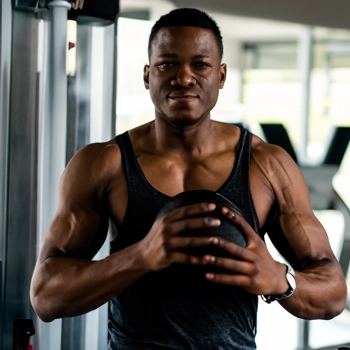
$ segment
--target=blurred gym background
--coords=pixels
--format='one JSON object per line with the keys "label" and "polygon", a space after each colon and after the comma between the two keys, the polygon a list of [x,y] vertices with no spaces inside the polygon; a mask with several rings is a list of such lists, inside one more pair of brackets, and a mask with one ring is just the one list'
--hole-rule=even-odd
{"label": "blurred gym background", "polygon": [[[350,0],[296,0],[292,2],[287,0],[215,0],[114,0],[85,0],[83,9],[73,9],[70,1],[1,0],[0,5],[0,349],[71,350],[104,350],[107,339],[107,305],[83,316],[43,323],[35,315],[29,301],[29,285],[36,258],[45,232],[56,208],[58,182],[65,165],[76,151],[88,143],[108,140],[116,134],[153,119],[153,108],[142,79],[143,66],[147,63],[147,44],[150,27],[159,16],[177,7],[196,7],[206,11],[219,23],[224,39],[224,61],[228,66],[228,77],[212,115],[212,119],[241,124],[265,140],[282,146],[291,154],[302,170],[308,183],[313,207],[318,218],[326,228],[333,249],[341,264],[349,285],[350,234]],[[292,316],[277,304],[266,305],[262,301],[259,305],[257,342],[258,350],[287,350],[336,349],[350,344],[350,312],[348,308],[332,321],[303,321]],[[94,259],[101,258],[108,254],[108,241]],[[283,259],[268,240],[270,252],[278,259]]]}

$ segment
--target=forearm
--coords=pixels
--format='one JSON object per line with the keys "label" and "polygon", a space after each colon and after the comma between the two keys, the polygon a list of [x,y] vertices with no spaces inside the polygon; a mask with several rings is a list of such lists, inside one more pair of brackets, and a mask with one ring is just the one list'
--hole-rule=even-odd
{"label": "forearm", "polygon": [[99,261],[94,261],[64,257],[51,257],[38,264],[34,273],[31,288],[31,300],[35,311],[43,321],[49,322],[57,318],[77,316],[95,309],[107,302],[112,298],[120,293],[141,276],[147,272],[142,262],[138,257],[135,246],[131,246],[121,251],[113,254]]}
{"label": "forearm", "polygon": [[284,299],[280,301],[281,305],[289,312],[297,317],[304,319],[330,319],[340,314],[344,309],[346,304],[347,288],[342,271],[337,263],[328,259],[324,259],[308,267],[304,270],[300,272],[296,271],[296,282],[297,288],[291,297]]}

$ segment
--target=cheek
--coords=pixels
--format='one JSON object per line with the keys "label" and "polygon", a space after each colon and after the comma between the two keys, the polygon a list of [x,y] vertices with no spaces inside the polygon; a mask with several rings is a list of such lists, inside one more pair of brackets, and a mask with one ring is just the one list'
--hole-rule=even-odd
{"label": "cheek", "polygon": [[201,88],[205,97],[211,100],[213,99],[217,99],[219,95],[219,84],[218,84],[215,82],[212,81],[201,86],[203,87]]}
{"label": "cheek", "polygon": [[151,96],[156,94],[156,93],[159,89],[159,85],[154,79],[150,79],[149,82],[148,89]]}
{"label": "cheek", "polygon": [[219,89],[217,88],[209,87],[208,85],[208,88],[204,90],[204,95],[203,93],[204,98],[201,101],[203,105],[203,108],[205,105],[205,108],[210,110],[213,109],[216,104],[219,97]]}
{"label": "cheek", "polygon": [[166,102],[166,100],[165,96],[161,91],[161,89],[159,85],[155,84],[150,84],[149,87],[149,94],[154,106],[159,106],[165,102]]}
{"label": "cheek", "polygon": [[155,75],[151,75],[149,79],[149,88],[150,92],[159,92],[164,84],[164,82],[156,76]]}

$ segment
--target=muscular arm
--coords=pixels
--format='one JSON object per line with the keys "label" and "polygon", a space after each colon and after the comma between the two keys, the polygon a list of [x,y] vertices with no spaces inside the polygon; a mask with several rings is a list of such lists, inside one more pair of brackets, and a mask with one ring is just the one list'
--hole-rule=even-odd
{"label": "muscular arm", "polygon": [[111,163],[109,156],[115,154],[115,150],[109,150],[106,145],[89,145],[82,150],[74,157],[65,170],[60,183],[59,192],[59,200],[57,212],[46,234],[33,276],[31,287],[31,300],[36,313],[45,321],[51,321],[56,318],[74,316],[93,310],[106,302],[119,293],[144,272],[142,265],[137,262],[138,254],[131,254],[132,247],[99,261],[92,261],[93,257],[101,247],[107,235],[108,223],[108,209],[105,204],[111,172],[118,177],[118,169],[110,168],[107,163]]}
{"label": "muscular arm", "polygon": [[274,146],[266,145],[273,156],[269,162],[259,163],[263,158],[255,157],[254,160],[265,173],[275,194],[276,200],[265,226],[267,232],[275,246],[296,270],[296,277],[297,289],[292,296],[280,302],[283,307],[296,316],[305,319],[329,319],[339,314],[345,308],[346,300],[346,283],[341,268],[334,255],[330,246],[327,234],[322,226],[315,216],[311,207],[307,185],[299,169],[284,151]]}
{"label": "muscular arm", "polygon": [[[266,144],[256,138],[252,149],[251,176],[251,189],[254,202],[263,232],[267,232],[275,246],[296,270],[296,290],[293,295],[280,301],[281,305],[292,314],[302,319],[329,319],[335,317],[344,310],[346,303],[346,283],[340,266],[331,249],[326,232],[313,213],[310,203],[307,185],[299,169],[287,153],[279,147]],[[246,234],[247,244],[244,248],[221,238],[216,239],[212,242],[230,254],[229,258],[209,256],[205,256],[204,260],[209,264],[227,269],[227,273],[209,273],[205,276],[213,282],[245,288],[250,293],[258,295],[279,295],[285,293],[288,288],[285,265],[273,259],[262,239],[243,218],[225,207],[222,212]]]}

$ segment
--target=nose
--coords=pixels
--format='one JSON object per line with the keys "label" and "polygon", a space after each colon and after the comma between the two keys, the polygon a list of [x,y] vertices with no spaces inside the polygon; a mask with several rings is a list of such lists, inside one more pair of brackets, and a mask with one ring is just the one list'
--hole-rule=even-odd
{"label": "nose", "polygon": [[193,74],[191,67],[183,65],[178,67],[178,71],[177,69],[176,76],[172,79],[171,83],[173,86],[178,85],[185,87],[192,86],[196,85],[196,80]]}

